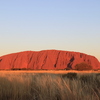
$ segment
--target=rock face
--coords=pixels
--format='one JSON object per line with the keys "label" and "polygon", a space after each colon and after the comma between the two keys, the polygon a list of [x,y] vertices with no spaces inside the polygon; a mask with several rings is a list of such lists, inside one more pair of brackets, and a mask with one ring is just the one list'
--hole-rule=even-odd
{"label": "rock face", "polygon": [[100,64],[98,60],[93,56],[92,56],[85,54],[77,52],[59,51],[61,50],[45,50],[43,51],[36,52],[32,51],[28,51],[16,53],[11,54],[3,56],[0,57],[0,69],[46,69],[50,70],[55,69],[67,69],[65,68],[75,69],[75,65],[80,63],[83,62],[84,62],[92,66],[94,70],[95,69],[100,69]]}

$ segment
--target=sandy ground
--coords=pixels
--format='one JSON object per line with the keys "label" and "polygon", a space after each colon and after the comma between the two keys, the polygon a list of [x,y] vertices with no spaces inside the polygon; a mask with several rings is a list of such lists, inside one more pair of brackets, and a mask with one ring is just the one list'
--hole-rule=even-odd
{"label": "sandy ground", "polygon": [[50,73],[59,74],[63,74],[72,72],[75,73],[73,72],[78,73],[100,73],[100,70],[96,71],[91,70],[89,71],[82,71],[68,70],[69,71],[63,70],[20,70],[20,71],[18,70],[14,71],[10,70],[0,70],[0,74],[3,73]]}

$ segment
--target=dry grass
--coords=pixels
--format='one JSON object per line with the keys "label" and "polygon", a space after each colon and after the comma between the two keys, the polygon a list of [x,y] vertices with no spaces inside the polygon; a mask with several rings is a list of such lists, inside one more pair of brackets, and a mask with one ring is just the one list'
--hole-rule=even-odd
{"label": "dry grass", "polygon": [[100,100],[100,73],[98,72],[92,72],[92,71],[88,73],[89,72],[78,72],[78,73],[74,71],[73,72],[67,71],[30,71],[0,71],[0,100]]}

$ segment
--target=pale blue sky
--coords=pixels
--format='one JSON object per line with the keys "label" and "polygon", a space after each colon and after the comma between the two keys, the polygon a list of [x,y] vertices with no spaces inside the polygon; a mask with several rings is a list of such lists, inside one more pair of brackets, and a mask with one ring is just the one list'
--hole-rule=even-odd
{"label": "pale blue sky", "polygon": [[0,56],[11,53],[30,50],[35,51],[51,49],[52,49],[81,52],[97,57],[100,62],[100,11],[100,0],[1,0],[0,3]]}

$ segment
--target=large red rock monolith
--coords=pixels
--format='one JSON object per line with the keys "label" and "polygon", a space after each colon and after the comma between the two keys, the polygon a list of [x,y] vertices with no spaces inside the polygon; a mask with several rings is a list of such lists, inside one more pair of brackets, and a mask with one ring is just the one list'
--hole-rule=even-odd
{"label": "large red rock monolith", "polygon": [[98,60],[93,56],[92,56],[85,54],[77,52],[62,51],[60,50],[45,50],[37,52],[31,51],[27,51],[15,53],[10,54],[3,56],[0,57],[0,69],[37,69],[35,70],[40,69],[46,69],[50,70],[54,69],[52,70],[59,69],[75,69],[75,65],[80,63],[83,62],[84,62],[92,66],[94,70],[95,69],[100,69],[100,64]]}

